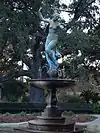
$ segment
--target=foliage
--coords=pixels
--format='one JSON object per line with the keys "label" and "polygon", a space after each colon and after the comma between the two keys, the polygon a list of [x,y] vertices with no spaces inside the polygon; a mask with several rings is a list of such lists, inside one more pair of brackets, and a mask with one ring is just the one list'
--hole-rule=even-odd
{"label": "foliage", "polygon": [[100,104],[99,103],[95,103],[93,106],[94,110],[94,113],[99,114],[100,114]]}
{"label": "foliage", "polygon": [[66,36],[66,41],[65,39],[61,49],[64,51],[64,49],[66,49],[67,57],[65,60],[66,76],[66,77],[71,78],[82,81],[88,81],[90,76],[91,73],[95,81],[97,81],[95,77],[99,77],[99,71],[98,73],[99,67],[99,60],[100,54],[99,56],[100,39],[96,36],[98,35],[88,35],[87,33],[83,33],[82,31],[75,30]]}
{"label": "foliage", "polygon": [[83,99],[78,96],[71,95],[65,94],[67,95],[60,94],[58,98],[59,102],[63,102],[74,103],[84,103],[85,102],[84,99]]}
{"label": "foliage", "polygon": [[71,111],[64,111],[62,115],[65,116],[71,116],[75,114]]}
{"label": "foliage", "polygon": [[91,96],[92,102],[93,103],[98,103],[100,100],[100,98],[99,93],[94,93],[92,97]]}
{"label": "foliage", "polygon": [[[98,10],[99,10],[97,5],[95,5],[95,0],[90,0],[90,2],[87,0],[82,0],[74,1],[68,5],[62,3],[57,0],[48,1],[44,0],[32,1],[34,0],[26,1],[28,0],[22,1],[21,0],[15,1],[7,1],[9,0],[4,1],[4,2],[0,8],[1,12],[0,13],[0,24],[1,33],[0,38],[0,59],[0,65],[0,70],[3,75],[5,75],[5,74],[9,77],[18,77],[22,75],[25,75],[31,78],[36,77],[34,78],[38,78],[38,69],[40,65],[41,67],[41,56],[40,54],[43,49],[43,45],[45,40],[44,31],[40,26],[39,20],[38,13],[37,13],[41,5],[42,9],[42,12],[45,17],[52,17],[55,9],[56,9],[59,14],[62,10],[69,13],[70,19],[68,23],[67,23],[62,19],[60,20],[60,24],[64,26],[63,30],[60,31],[59,41],[59,47],[61,47],[62,51],[66,49],[66,48],[71,50],[74,55],[74,56],[78,54],[74,54],[79,51],[77,50],[82,50],[82,51],[87,48],[89,49],[91,44],[88,40],[88,36],[83,33],[83,30],[88,27],[89,29],[93,29],[98,22],[99,18],[97,19],[94,15],[98,14]],[[25,71],[21,70],[22,66],[18,64],[18,61],[21,61],[28,67],[28,71]],[[74,72],[73,72],[71,67],[67,66],[70,70],[70,73],[72,70],[73,74],[69,73],[66,74],[72,77],[76,77],[75,76],[77,72]],[[71,34],[67,34],[65,33],[69,30],[73,30]],[[76,62],[75,59],[69,63],[72,65],[73,64],[73,68],[75,64],[72,62]],[[78,64],[82,64],[84,60],[80,60],[82,61],[77,62]],[[81,19],[85,17],[84,21]],[[75,67],[74,70],[75,71]]]}
{"label": "foliage", "polygon": [[73,103],[84,103],[84,99],[83,99],[78,96],[68,96],[68,101],[66,102]]}
{"label": "foliage", "polygon": [[20,116],[26,116],[26,112],[22,111],[21,113],[20,111]]}
{"label": "foliage", "polygon": [[87,91],[84,90],[80,95],[80,97],[84,97],[85,100],[88,104],[90,102],[91,98],[91,97],[93,94],[94,93],[90,90],[85,90]]}
{"label": "foliage", "polygon": [[2,98],[5,96],[7,100],[7,101],[12,102],[18,101],[24,94],[26,90],[25,89],[25,84],[23,82],[15,80],[11,80],[9,81],[8,81],[4,83],[3,82],[2,93]]}
{"label": "foliage", "polygon": [[[22,76],[27,76],[30,78],[40,78],[39,67],[41,67],[42,71],[42,76],[43,78],[47,76],[45,66],[46,62],[43,58],[44,48],[44,44],[46,37],[45,32],[45,28],[41,28],[40,20],[38,15],[38,11],[41,6],[42,8],[42,12],[44,17],[52,18],[55,8],[59,14],[63,11],[68,13],[70,19],[66,23],[62,17],[59,21],[63,28],[59,32],[59,39],[58,46],[63,56],[64,55],[70,55],[70,57],[65,60],[64,63],[66,71],[66,78],[71,78],[83,81],[89,79],[90,74],[92,73],[95,80],[99,83],[97,77],[100,77],[99,71],[99,67],[100,51],[99,53],[100,45],[100,38],[99,40],[100,32],[100,24],[99,7],[100,1],[98,0],[98,4],[95,4],[96,0],[74,0],[68,5],[58,0],[39,0],[35,1],[31,0],[30,1],[24,0],[5,0],[0,2],[0,82],[2,82],[10,79],[15,78]],[[23,70],[23,63],[27,68],[27,70]],[[87,33],[83,31],[87,29]],[[79,50],[81,54],[79,57]],[[21,62],[21,65],[18,63]],[[67,18],[67,14],[65,17]],[[43,25],[46,26],[47,24]]]}
{"label": "foliage", "polygon": [[26,103],[30,102],[29,101],[29,94],[27,94],[25,93],[22,97],[21,102]]}
{"label": "foliage", "polygon": [[100,94],[93,91],[90,89],[82,91],[82,94],[81,92],[80,97],[83,97],[88,104],[90,101],[94,103],[95,103],[99,100],[98,97],[99,99],[98,95]]}
{"label": "foliage", "polygon": [[[35,42],[34,37],[37,35],[33,35],[36,33],[39,26],[39,18],[37,14],[34,12],[38,11],[41,2],[40,0],[35,3],[34,4],[33,0],[29,1],[23,1],[17,0],[19,1],[5,1],[0,9],[0,17],[1,19],[0,24],[1,34],[0,39],[1,37],[0,44],[0,64],[3,64],[1,65],[0,66],[0,70],[3,75],[6,74],[6,75],[9,74],[8,76],[15,76],[15,74],[18,78],[19,76],[24,75],[31,77],[29,73],[30,72],[24,71],[22,70],[22,66],[17,63],[20,61],[25,62],[26,65],[31,69],[30,59],[32,64],[32,59],[27,55],[33,53],[33,55],[37,55],[36,52],[35,52],[37,48],[39,51],[39,47],[36,46]],[[17,72],[21,71],[19,75]],[[34,50],[35,47],[35,51]],[[32,57],[34,58],[36,57]],[[18,74],[18,76],[16,75]],[[27,51],[28,50],[30,51]]]}

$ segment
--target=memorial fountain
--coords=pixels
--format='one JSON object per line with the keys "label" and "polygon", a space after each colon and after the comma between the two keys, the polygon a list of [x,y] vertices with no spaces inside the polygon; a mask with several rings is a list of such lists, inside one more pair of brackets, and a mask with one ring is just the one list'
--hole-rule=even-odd
{"label": "memorial fountain", "polygon": [[[52,133],[54,132],[59,133],[63,132],[61,133],[82,133],[85,131],[81,130],[75,130],[75,123],[69,123],[69,124],[65,122],[66,118],[62,116],[63,111],[59,109],[59,108],[57,105],[57,97],[56,95],[57,89],[66,89],[75,85],[75,81],[66,79],[59,79],[58,76],[58,72],[59,64],[57,60],[57,59],[61,57],[61,55],[55,48],[57,41],[58,35],[57,37],[57,32],[56,32],[58,27],[56,24],[55,24],[59,16],[55,15],[52,21],[52,24],[50,24],[49,33],[47,37],[47,39],[45,45],[45,52],[46,58],[48,65],[48,70],[47,72],[49,76],[49,78],[43,79],[34,79],[30,80],[30,84],[31,86],[43,89],[48,89],[49,91],[48,96],[46,109],[45,107],[44,112],[42,112],[41,116],[37,116],[37,119],[33,120],[28,122],[28,127],[24,128],[18,128],[14,129],[16,133]],[[43,18],[41,15],[40,13],[41,18]],[[55,25],[57,26],[56,28]],[[54,27],[53,26],[54,23]]]}
{"label": "memorial fountain", "polygon": [[66,132],[67,133],[84,133],[84,131],[82,130],[75,130],[75,123],[69,123],[69,124],[65,122],[66,118],[62,116],[62,113],[63,111],[59,109],[58,105],[57,107],[57,99],[56,92],[58,88],[62,89],[66,88],[66,89],[73,86],[74,84],[75,86],[75,81],[66,79],[44,79],[40,80],[38,79],[34,79],[30,81],[30,85],[31,85],[38,88],[38,87],[42,89],[49,89],[49,95],[48,93],[49,97],[48,95],[47,105],[45,109],[44,108],[44,112],[42,112],[41,116],[37,116],[37,119],[33,120],[28,122],[28,127],[24,128],[16,128],[15,131],[17,133],[47,133],[45,132],[50,133],[54,132],[58,133],[62,133],[60,132],[64,133]]}
{"label": "memorial fountain", "polygon": [[49,70],[49,77],[51,78],[41,79],[34,79],[30,80],[30,86],[31,86],[43,89],[48,89],[49,91],[47,92],[49,92],[47,97],[48,97],[47,101],[47,105],[44,110],[44,112],[42,112],[41,116],[37,116],[37,119],[33,120],[28,122],[28,127],[24,128],[18,128],[14,129],[16,133],[51,133],[55,132],[59,133],[63,132],[61,133],[84,133],[84,130],[75,130],[75,123],[69,123],[69,124],[64,121],[67,121],[65,117],[62,116],[63,111],[57,106],[57,99],[56,92],[57,94],[57,89],[66,89],[75,85],[75,81],[73,80],[64,79],[60,79],[56,77],[57,73],[57,69],[53,69],[53,72]]}

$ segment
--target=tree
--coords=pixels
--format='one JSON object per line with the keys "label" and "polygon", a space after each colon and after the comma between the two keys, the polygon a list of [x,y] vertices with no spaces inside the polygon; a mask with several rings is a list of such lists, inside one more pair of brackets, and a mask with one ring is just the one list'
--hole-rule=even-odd
{"label": "tree", "polygon": [[[1,55],[0,57],[2,57],[1,63],[4,62],[5,66],[7,63],[7,67],[15,64],[18,66],[17,69],[21,69],[20,68],[17,63],[18,61],[22,61],[31,69],[32,73],[35,73],[34,75],[36,76],[37,73],[33,72],[37,70],[37,68],[34,69],[31,65],[32,64],[36,64],[37,62],[35,58],[36,57],[38,56],[37,50],[39,50],[38,44],[40,40],[41,39],[34,39],[34,37],[38,37],[35,35],[39,28],[39,19],[35,12],[38,11],[39,6],[33,7],[35,3],[34,2],[35,1],[31,0],[30,2],[24,1],[5,1],[5,2],[1,9],[1,27],[0,27],[2,32],[1,37],[1,52],[0,50]],[[26,55],[31,53],[28,53],[31,52],[35,57],[34,57],[33,55],[34,61]],[[30,73],[31,72],[27,73],[27,71],[24,71],[25,75],[27,75],[30,77],[32,77]],[[36,4],[39,2],[39,5],[41,1],[37,1]],[[27,52],[28,49],[29,51],[31,47],[31,51]],[[6,71],[6,67],[2,69],[5,70]],[[38,66],[34,65],[34,67],[36,67]],[[21,72],[19,70],[17,71]],[[22,73],[23,75],[22,71],[20,74]],[[35,22],[34,20],[35,18]],[[2,68],[2,66],[0,67]]]}
{"label": "tree", "polygon": [[[58,12],[59,13],[62,11],[68,12],[70,17],[69,22],[65,22],[62,18],[60,22],[63,27],[63,29],[59,31],[59,43],[58,45],[60,49],[61,47],[61,51],[65,50],[65,54],[67,50],[67,54],[70,53],[71,57],[76,57],[66,62],[67,73],[68,77],[74,78],[78,76],[79,70],[78,68],[82,69],[82,68],[87,72],[88,68],[91,69],[85,64],[83,68],[82,63],[84,63],[84,58],[89,58],[90,60],[90,53],[88,53],[88,50],[93,50],[93,47],[97,40],[99,43],[99,41],[98,37],[97,39],[93,38],[93,35],[90,36],[91,32],[99,22],[99,18],[100,17],[96,18],[96,14],[98,14],[99,10],[98,6],[94,4],[96,0],[75,0],[67,6],[67,4],[65,3],[60,3],[59,0],[37,0],[39,1],[33,0],[28,1],[26,0],[6,0],[1,3],[3,5],[1,6],[0,7],[0,33],[1,31],[0,38],[0,65],[0,71],[2,76],[1,77],[1,82],[5,81],[9,79],[18,77],[23,76],[27,76],[31,78],[39,78],[39,67],[44,66],[45,62],[43,58],[42,57],[41,51],[44,51],[45,34],[43,29],[40,24],[40,20],[38,14],[39,7],[42,6],[42,12],[45,17],[52,17],[55,8]],[[17,63],[20,61],[25,64],[28,68],[28,70],[23,70],[21,66]],[[77,56],[80,49],[82,54],[82,56],[81,57]],[[88,28],[89,33],[86,33],[82,32],[87,28]],[[69,34],[68,31],[72,31]],[[35,96],[38,97],[38,94]]]}
{"label": "tree", "polygon": [[[22,76],[27,76],[31,78],[38,78],[38,69],[40,65],[40,52],[42,44],[41,45],[39,44],[41,40],[41,31],[43,35],[43,32],[40,27],[39,24],[39,18],[37,14],[37,12],[40,6],[41,2],[41,0],[37,1],[32,1],[34,0],[28,1],[18,1],[14,0],[16,1],[4,1],[0,9],[1,26],[0,27],[1,31],[1,35],[0,44],[1,45],[0,54],[1,59],[0,60],[0,64],[2,64],[0,67],[1,74],[3,75],[1,78],[1,82],[14,77],[16,78]],[[23,70],[19,64],[17,63],[20,61],[21,61],[30,69],[26,70]],[[31,54],[31,58],[30,56]]]}
{"label": "tree", "polygon": [[14,80],[10,80],[8,81],[3,83],[1,89],[1,99],[2,101],[5,97],[5,101],[6,100],[9,102],[15,102],[20,100],[22,96],[23,97],[25,95],[26,87],[24,83],[20,81]]}

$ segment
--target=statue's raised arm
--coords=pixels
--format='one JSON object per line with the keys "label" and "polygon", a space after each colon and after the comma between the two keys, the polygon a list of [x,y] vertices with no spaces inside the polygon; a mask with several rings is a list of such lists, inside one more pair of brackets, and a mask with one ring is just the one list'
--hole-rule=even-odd
{"label": "statue's raised arm", "polygon": [[50,23],[50,19],[45,19],[42,14],[40,9],[38,13],[39,14],[39,18],[42,19],[40,20],[48,23]]}

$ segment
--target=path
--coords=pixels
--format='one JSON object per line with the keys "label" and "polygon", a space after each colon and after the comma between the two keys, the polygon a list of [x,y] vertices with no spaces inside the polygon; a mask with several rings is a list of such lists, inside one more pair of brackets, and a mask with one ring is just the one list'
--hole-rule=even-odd
{"label": "path", "polygon": [[[98,118],[93,121],[89,122],[79,123],[77,121],[76,126],[78,126],[85,127],[87,132],[85,133],[100,133],[100,115],[92,115],[98,117]],[[13,130],[11,130],[15,127],[23,127],[24,125],[24,127],[28,125],[28,123],[26,122],[22,122],[24,123],[16,123],[18,124],[14,123],[13,124],[9,123],[8,124],[6,123],[2,124],[1,122],[0,126],[0,133],[13,133]]]}
{"label": "path", "polygon": [[92,115],[98,117],[98,118],[93,121],[89,122],[81,123],[76,123],[76,126],[81,126],[86,127],[86,129],[87,133],[100,133],[100,115]]}

